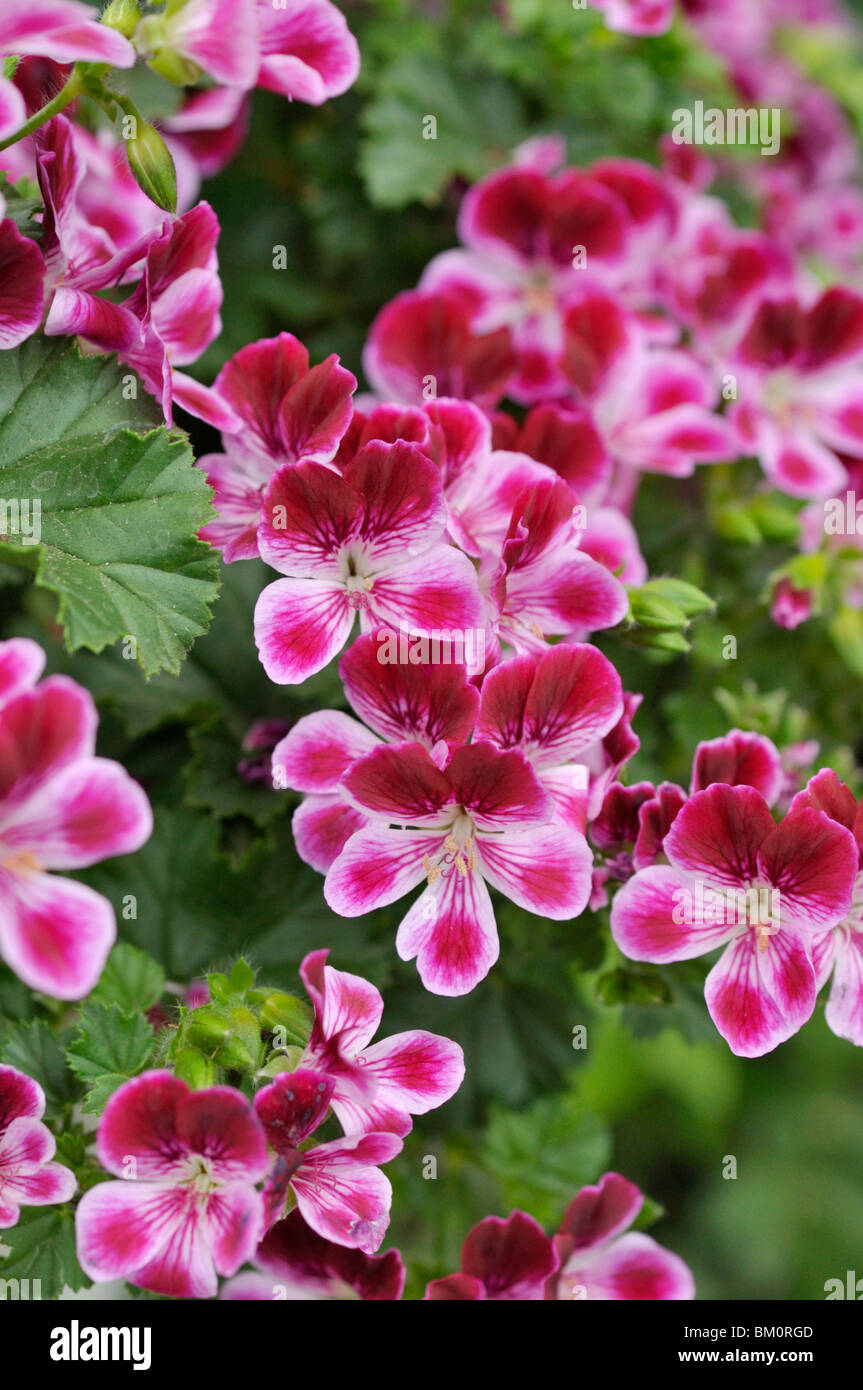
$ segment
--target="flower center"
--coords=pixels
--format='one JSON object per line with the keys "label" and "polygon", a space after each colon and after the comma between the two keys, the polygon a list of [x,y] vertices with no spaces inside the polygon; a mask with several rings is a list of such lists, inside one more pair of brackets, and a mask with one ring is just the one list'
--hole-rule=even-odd
{"label": "flower center", "polygon": [[214,1190],[217,1184],[212,1175],[211,1165],[209,1161],[201,1155],[192,1155],[188,1161],[186,1171],[186,1177],[182,1180],[196,1192],[202,1195],[207,1195]]}
{"label": "flower center", "polygon": [[475,870],[477,859],[473,835],[473,824],[468,815],[462,810],[455,820],[440,852],[432,858],[426,853],[423,857],[423,864],[429,886],[433,885],[439,878],[445,878],[454,871],[463,878]]}
{"label": "flower center", "polygon": [[41,872],[44,866],[33,851],[29,849],[21,849],[12,852],[3,858],[2,863],[3,869],[25,879],[32,873]]}

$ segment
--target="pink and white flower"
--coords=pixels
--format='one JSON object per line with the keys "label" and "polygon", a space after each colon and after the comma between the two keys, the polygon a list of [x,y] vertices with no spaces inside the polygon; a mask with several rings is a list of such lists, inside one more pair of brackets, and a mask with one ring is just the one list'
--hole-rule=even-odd
{"label": "pink and white flower", "polygon": [[66,1202],[72,1197],[77,1185],[74,1173],[63,1165],[53,1162],[56,1149],[54,1137],[41,1119],[45,1111],[45,1095],[37,1082],[11,1066],[0,1065],[0,1231],[17,1225],[21,1207],[50,1205]]}
{"label": "pink and white flower", "polygon": [[359,48],[340,9],[328,0],[285,0],[276,7],[270,0],[257,0],[260,49],[260,66],[255,85],[313,105],[319,105],[328,99],[342,94],[354,83],[361,67]]}
{"label": "pink and white flower", "polygon": [[105,63],[118,68],[131,68],[135,62],[135,51],[129,41],[113,29],[101,24],[98,8],[72,0],[28,0],[25,7],[16,0],[0,0],[0,55],[47,57],[63,65],[79,61]]}
{"label": "pink and white flower", "polygon": [[307,1225],[299,1211],[295,1209],[267,1232],[254,1257],[255,1270],[239,1274],[223,1287],[220,1298],[236,1301],[269,1300],[333,1300],[394,1301],[400,1299],[405,1281],[405,1270],[398,1250],[391,1249],[380,1255],[370,1255],[323,1238]]}
{"label": "pink and white flower", "polygon": [[850,832],[810,806],[794,807],[777,826],[762,795],[751,786],[716,783],[692,796],[678,813],[662,844],[668,865],[655,864],[641,870],[619,890],[612,905],[611,924],[614,941],[629,958],[660,963],[693,958],[722,946],[726,949],[707,977],[704,994],[713,1021],[736,1055],[761,1056],[798,1031],[813,1012],[818,985],[811,958],[813,938],[836,925],[850,912],[858,849]]}
{"label": "pink and white flower", "polygon": [[345,797],[372,822],[352,835],[326,876],[324,894],[332,909],[351,918],[397,900],[425,880],[427,885],[398,928],[396,947],[403,960],[417,959],[421,980],[432,993],[453,996],[469,992],[489,971],[500,951],[488,883],[528,911],[564,921],[580,915],[589,897],[591,854],[583,838],[554,819],[554,803],[524,755],[514,748],[504,752],[485,741],[457,749],[443,769],[417,742],[379,746],[350,767],[340,783]]}
{"label": "pink and white flower", "polygon": [[276,684],[298,683],[327,664],[346,642],[358,612],[363,632],[385,627],[412,632],[471,629],[481,625],[482,614],[475,570],[467,557],[445,542],[446,509],[438,470],[415,445],[399,442],[390,445],[372,441],[351,461],[341,477],[319,463],[283,465],[274,476],[266,492],[258,540],[262,557],[286,576],[265,588],[255,609],[255,638],[264,668]]}
{"label": "pink and white flower", "polygon": [[239,1092],[223,1085],[195,1092],[168,1071],[150,1071],[124,1084],[109,1100],[99,1126],[97,1145],[100,1164],[118,1179],[92,1187],[81,1200],[76,1215],[77,1255],[84,1270],[95,1282],[121,1278],[149,1291],[175,1297],[213,1297],[217,1291],[217,1275],[232,1275],[253,1256],[264,1229],[263,1199],[256,1186],[267,1173],[269,1162],[264,1131],[247,1099]]}
{"label": "pink and white flower", "polygon": [[[16,347],[36,332],[41,323],[43,314],[45,268],[43,259],[37,243],[19,231],[12,219],[5,217],[6,201],[0,193],[0,351]],[[0,103],[3,94],[0,86]]]}
{"label": "pink and white flower", "polygon": [[307,349],[292,334],[282,333],[277,338],[260,340],[241,349],[219,372],[212,390],[228,406],[240,425],[223,439],[225,453],[205,455],[196,461],[215,491],[214,502],[220,516],[201,530],[200,537],[221,548],[226,562],[258,556],[257,530],[261,521],[264,492],[278,466],[308,461],[326,464],[332,461],[351,419],[351,397],[357,383],[353,375],[341,366],[335,353],[316,366],[310,368]]}
{"label": "pink and white flower", "polygon": [[313,1028],[300,1065],[320,1072],[334,1082],[330,1103],[345,1133],[390,1132],[402,1137],[412,1130],[412,1114],[424,1114],[449,1100],[461,1085],[465,1072],[462,1048],[448,1039],[422,1030],[413,1030],[371,1043],[382,1017],[383,1001],[378,989],[360,977],[340,971],[326,964],[328,951],[320,950],[306,956],[299,971],[315,1009]]}
{"label": "pink and white flower", "polygon": [[32,988],[61,999],[79,999],[95,986],[117,931],[111,903],[90,888],[69,878],[53,876],[48,870],[76,870],[140,848],[152,831],[152,814],[145,794],[118,763],[95,756],[96,710],[88,693],[66,677],[54,676],[33,688],[37,663],[29,652],[23,656],[19,641],[10,661],[7,644],[1,644],[13,691],[0,708],[0,747],[3,769],[0,779],[0,954],[13,971]]}
{"label": "pink and white flower", "polygon": [[696,1295],[691,1271],[681,1258],[659,1245],[651,1236],[638,1232],[625,1233],[635,1220],[644,1202],[639,1188],[615,1172],[606,1173],[596,1186],[583,1187],[568,1207],[553,1243],[560,1270],[550,1278],[547,1296],[558,1300],[619,1301],[691,1300]]}

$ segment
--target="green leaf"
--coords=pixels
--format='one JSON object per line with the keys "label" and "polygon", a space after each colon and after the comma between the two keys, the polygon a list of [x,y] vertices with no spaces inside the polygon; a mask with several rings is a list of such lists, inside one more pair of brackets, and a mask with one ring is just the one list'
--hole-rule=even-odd
{"label": "green leaf", "polygon": [[185,439],[158,428],[142,436],[131,431],[157,422],[153,402],[140,391],[141,400],[124,401],[121,367],[105,358],[83,358],[72,343],[34,337],[18,349],[0,355],[0,486],[3,496],[25,499],[41,508],[39,543],[27,545],[8,537],[4,557],[34,569],[37,584],[55,593],[69,651],[85,647],[96,653],[123,637],[134,637],[137,658],[146,676],[165,668],[175,673],[194,639],[206,630],[217,589],[217,554],[195,538],[198,530],[213,514],[209,489]]}
{"label": "green leaf", "polygon": [[0,1040],[0,1062],[18,1069],[37,1081],[44,1091],[49,1110],[60,1110],[72,1103],[78,1095],[78,1088],[69,1072],[61,1044],[54,1032],[41,1021],[35,1020],[11,1025]]}
{"label": "green leaf", "polygon": [[365,108],[362,119],[365,132],[359,163],[371,201],[381,207],[398,208],[413,200],[434,202],[455,174],[474,181],[508,158],[512,147],[526,134],[520,102],[510,85],[490,75],[459,64],[408,53],[394,62],[382,75],[376,96]]}
{"label": "green leaf", "polygon": [[116,1004],[88,1003],[80,1014],[77,1036],[67,1052],[69,1065],[74,1073],[90,1087],[84,1106],[86,1113],[99,1113],[110,1095],[126,1080],[143,1070],[151,1055],[154,1038],[152,1027],[141,1013],[127,1014]]}
{"label": "green leaf", "polygon": [[114,1002],[125,1013],[143,1012],[152,1007],[164,991],[165,975],[161,965],[150,956],[127,943],[120,943],[112,950],[100,979],[90,996],[90,1001],[109,1005]]}
{"label": "green leaf", "polygon": [[[0,1245],[8,1247],[9,1252],[5,1259],[0,1257],[0,1279],[40,1279],[39,1297],[43,1300],[57,1300],[66,1287],[74,1291],[92,1286],[78,1263],[76,1254],[74,1221],[71,1207],[66,1206],[23,1209],[18,1223],[11,1229],[0,1231]],[[30,1296],[35,1297],[31,1282]]]}

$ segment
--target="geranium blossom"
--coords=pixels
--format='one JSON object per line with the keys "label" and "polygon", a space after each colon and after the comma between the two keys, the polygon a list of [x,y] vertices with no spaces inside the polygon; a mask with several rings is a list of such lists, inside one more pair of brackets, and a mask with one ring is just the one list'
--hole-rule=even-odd
{"label": "geranium blossom", "polygon": [[707,977],[704,996],[715,1025],[736,1054],[760,1057],[799,1030],[813,1012],[817,989],[811,954],[814,937],[840,922],[850,911],[858,851],[851,833],[811,807],[794,807],[777,826],[762,795],[750,786],[716,783],[692,796],[677,814],[662,846],[669,865],[655,864],[641,870],[618,891],[611,908],[612,935],[622,951],[632,959],[661,963],[695,957],[724,945],[726,949]]}
{"label": "geranium blossom", "polygon": [[239,1274],[224,1286],[220,1297],[232,1300],[335,1300],[394,1301],[401,1297],[405,1279],[405,1271],[399,1252],[393,1248],[380,1255],[370,1255],[323,1238],[307,1225],[299,1211],[295,1210],[268,1230],[254,1257],[255,1270]]}
{"label": "geranium blossom", "polygon": [[554,803],[524,755],[514,748],[504,753],[485,741],[457,749],[443,769],[417,742],[379,746],[350,767],[340,783],[346,797],[372,822],[352,835],[327,874],[324,892],[329,905],[344,916],[356,916],[399,899],[425,879],[427,886],[400,925],[395,946],[403,959],[416,959],[424,985],[435,994],[456,995],[468,992],[486,975],[498,956],[499,942],[487,882],[527,910],[561,921],[579,916],[589,897],[591,854],[582,836],[554,820]]}
{"label": "geranium blossom", "polygon": [[3,772],[0,782],[0,954],[13,971],[32,988],[62,999],[79,999],[95,985],[117,931],[111,903],[89,887],[46,871],[82,869],[103,859],[137,850],[151,834],[152,816],[146,796],[118,763],[95,756],[96,710],[89,693],[65,677],[55,676],[34,687],[40,666],[31,648],[16,644],[0,644],[0,667],[5,667],[10,691],[0,709],[0,744]]}
{"label": "geranium blossom", "polygon": [[195,1092],[168,1071],[150,1071],[124,1084],[109,1100],[98,1129],[98,1160],[117,1180],[98,1184],[84,1194],[76,1213],[77,1255],[84,1271],[97,1282],[121,1277],[143,1289],[174,1297],[213,1297],[217,1291],[217,1274],[232,1275],[253,1256],[264,1229],[263,1199],[256,1187],[270,1166],[263,1129],[247,1099],[239,1092],[223,1085]]}
{"label": "geranium blossom", "polygon": [[0,1064],[0,1231],[14,1227],[19,1219],[21,1206],[41,1206],[65,1202],[71,1198],[77,1185],[74,1173],[63,1165],[52,1161],[56,1150],[55,1138],[41,1121],[45,1108],[45,1095],[37,1082],[14,1067]]}
{"label": "geranium blossom", "polygon": [[372,441],[349,463],[341,477],[318,463],[281,466],[267,489],[258,537],[261,556],[286,576],[265,588],[255,608],[255,638],[266,673],[279,684],[297,683],[324,666],[343,647],[358,613],[363,631],[383,626],[411,631],[477,628],[482,616],[475,571],[467,557],[445,542],[446,513],[439,472],[415,445],[399,442],[389,445]]}
{"label": "geranium blossom", "polygon": [[426,1289],[426,1299],[433,1301],[535,1301],[544,1299],[546,1282],[557,1268],[558,1261],[551,1241],[532,1217],[520,1211],[515,1211],[505,1220],[492,1216],[485,1218],[467,1236],[462,1248],[460,1272],[431,1282]]}
{"label": "geranium blossom", "polygon": [[402,1033],[371,1043],[384,1011],[381,993],[360,977],[337,970],[326,964],[327,950],[310,953],[301,964],[300,973],[316,1011],[311,1035],[301,1063],[333,1079],[331,1105],[346,1134],[386,1130],[402,1137],[411,1131],[413,1114],[423,1114],[447,1101],[458,1089],[465,1075],[462,1049],[450,1040],[420,1029]]}
{"label": "geranium blossom", "polygon": [[28,0],[25,7],[16,0],[0,0],[0,54],[21,56],[32,55],[50,58],[63,65],[81,60],[86,62],[107,63],[114,67],[129,68],[135,63],[135,52],[128,40],[111,28],[101,24],[98,8],[72,0]]}
{"label": "geranium blossom", "polygon": [[642,1300],[691,1300],[696,1292],[691,1272],[681,1258],[666,1250],[648,1235],[638,1232],[626,1233],[638,1215],[644,1200],[639,1188],[615,1172],[606,1173],[596,1186],[584,1187],[569,1205],[553,1242],[560,1269],[549,1282],[549,1296],[562,1300]]}

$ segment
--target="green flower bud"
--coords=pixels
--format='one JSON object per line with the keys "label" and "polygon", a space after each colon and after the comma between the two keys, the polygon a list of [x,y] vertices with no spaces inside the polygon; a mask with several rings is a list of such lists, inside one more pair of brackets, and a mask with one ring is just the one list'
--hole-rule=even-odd
{"label": "green flower bud", "polygon": [[153,127],[133,115],[126,115],[124,123],[131,122],[132,133],[126,140],[127,159],[131,171],[137,183],[148,197],[159,207],[168,212],[175,213],[177,206],[177,190],[176,173],[172,156],[162,137]]}
{"label": "green flower bud", "polygon": [[310,1035],[313,1017],[311,1008],[298,998],[290,994],[278,991],[270,991],[263,1002],[260,1011],[260,1018],[262,1026],[274,1032],[284,1032],[284,1045],[292,1044],[305,1045]]}
{"label": "green flower bud", "polygon": [[642,588],[630,592],[630,610],[633,620],[643,627],[659,630],[681,630],[687,626],[688,620],[685,611],[676,602],[646,588]]}
{"label": "green flower bud", "polygon": [[193,1089],[203,1089],[213,1085],[215,1078],[215,1067],[211,1059],[194,1047],[183,1047],[178,1053],[174,1063],[175,1076],[185,1081]]}
{"label": "green flower bud", "polygon": [[101,15],[101,22],[119,32],[129,40],[135,32],[141,17],[141,11],[136,0],[113,0]]}

